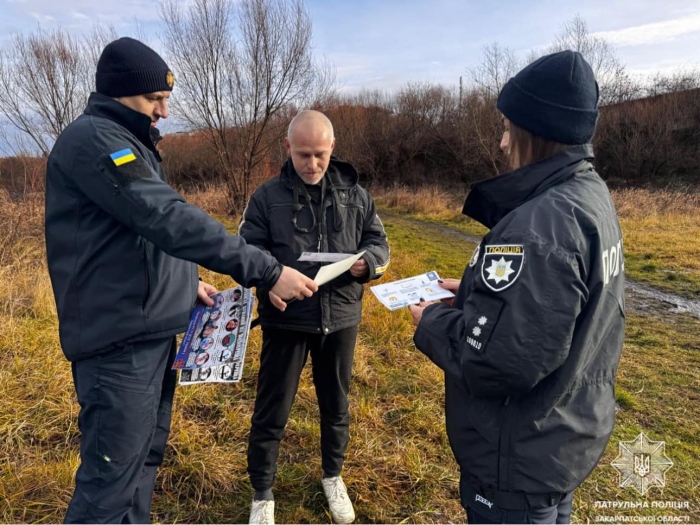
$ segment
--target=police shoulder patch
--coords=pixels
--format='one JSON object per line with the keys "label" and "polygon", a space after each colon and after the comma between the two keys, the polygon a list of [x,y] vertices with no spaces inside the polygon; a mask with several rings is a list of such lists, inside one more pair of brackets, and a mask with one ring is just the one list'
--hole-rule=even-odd
{"label": "police shoulder patch", "polygon": [[523,245],[485,245],[482,261],[481,274],[484,284],[490,289],[496,292],[503,291],[512,285],[519,278],[524,262],[524,249]]}

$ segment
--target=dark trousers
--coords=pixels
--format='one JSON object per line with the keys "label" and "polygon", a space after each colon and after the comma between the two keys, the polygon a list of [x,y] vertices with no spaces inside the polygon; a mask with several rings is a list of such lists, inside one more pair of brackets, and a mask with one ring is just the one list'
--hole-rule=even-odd
{"label": "dark trousers", "polygon": [[516,523],[539,524],[569,524],[572,510],[573,491],[559,501],[558,505],[522,511],[510,511],[502,510],[500,513],[500,518],[496,519],[494,515],[500,512],[495,510],[494,514],[486,515],[468,506],[466,507],[467,515],[467,520],[469,524],[499,524]]}
{"label": "dark trousers", "polygon": [[108,353],[72,363],[73,379],[81,408],[78,421],[82,435],[80,451],[81,463],[76,476],[76,488],[65,518],[65,523],[149,523],[151,503],[157,468],[162,462],[170,427],[172,403],[177,375],[171,368],[176,349],[175,337],[128,344]]}
{"label": "dark trousers", "polygon": [[320,409],[322,466],[325,477],[340,476],[349,439],[348,393],[357,332],[357,326],[326,335],[305,333],[296,331],[267,329],[263,331],[263,343],[257,391],[248,450],[248,470],[253,488],[258,491],[265,491],[273,487],[280,444],[298,386],[302,370],[310,352],[312,361],[313,379]]}

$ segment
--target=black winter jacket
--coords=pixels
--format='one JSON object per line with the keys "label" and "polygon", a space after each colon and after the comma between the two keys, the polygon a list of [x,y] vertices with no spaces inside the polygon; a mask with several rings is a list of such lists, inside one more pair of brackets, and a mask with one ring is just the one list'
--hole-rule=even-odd
{"label": "black winter jacket", "polygon": [[48,160],[46,179],[46,204],[45,227],[48,264],[58,312],[60,340],[65,355],[71,361],[93,356],[126,342],[164,337],[185,331],[197,297],[198,281],[197,263],[216,272],[230,275],[245,286],[273,286],[281,272],[281,266],[269,255],[247,245],[240,237],[229,235],[224,226],[184,199],[167,184],[150,133],[151,119],[106,96],[92,93],[84,114],[66,128],[59,137]]}
{"label": "black winter jacket", "polygon": [[453,306],[439,304],[426,308],[414,338],[417,347],[446,372],[446,425],[452,449],[461,468],[461,502],[487,513],[493,504],[503,509],[549,506],[580,485],[598,463],[612,432],[615,418],[615,378],[624,338],[624,264],[620,226],[608,189],[593,169],[591,145],[569,147],[556,155],[507,174],[473,185],[463,212],[490,228],[466,269]]}
{"label": "black winter jacket", "polygon": [[358,324],[361,319],[363,283],[379,278],[387,269],[389,262],[389,248],[383,226],[376,212],[373,199],[358,183],[358,174],[351,164],[332,157],[322,183],[325,190],[323,202],[307,201],[304,192],[303,183],[296,173],[290,159],[285,163],[279,176],[268,181],[254,192],[244,213],[239,233],[249,243],[270,253],[283,264],[294,268],[312,278],[318,273],[319,263],[297,261],[302,252],[358,253],[366,249],[364,257],[369,266],[369,274],[363,279],[355,279],[349,271],[322,287],[313,297],[291,303],[283,314],[270,304],[267,288],[258,287],[259,313],[262,327],[281,328],[316,333],[329,333]]}

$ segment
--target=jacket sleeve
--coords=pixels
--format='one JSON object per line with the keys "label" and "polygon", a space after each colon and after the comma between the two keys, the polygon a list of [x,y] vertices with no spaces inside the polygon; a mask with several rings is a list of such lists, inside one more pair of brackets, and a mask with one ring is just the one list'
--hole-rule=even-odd
{"label": "jacket sleeve", "polygon": [[243,213],[241,222],[238,229],[238,234],[250,245],[254,246],[270,255],[271,245],[271,237],[263,190],[260,188],[253,193]]}
{"label": "jacket sleeve", "polygon": [[359,282],[364,283],[380,278],[388,268],[390,260],[390,250],[383,224],[376,211],[376,207],[372,197],[365,192],[367,199],[367,211],[364,217],[362,235],[358,252],[364,250],[366,251],[364,258],[367,262],[369,267],[369,271],[366,277],[358,279]]}
{"label": "jacket sleeve", "polygon": [[[127,133],[106,137],[98,133],[93,140],[88,140],[77,149],[70,175],[79,189],[99,207],[171,256],[194,262],[210,270],[231,276],[245,287],[260,285],[272,287],[281,274],[281,265],[272,257],[249,245],[239,236],[231,235],[223,225],[198,208],[186,202],[184,198],[163,181],[143,157],[138,144]],[[126,162],[115,162],[112,152],[123,152],[127,148],[133,155],[125,157]]]}
{"label": "jacket sleeve", "polygon": [[503,398],[528,391],[563,364],[567,358],[578,316],[584,306],[588,296],[588,291],[581,277],[578,260],[575,256],[552,248],[536,235],[525,233],[490,242],[484,251],[494,245],[522,245],[524,251],[521,272],[511,275],[512,284],[497,291],[484,283],[484,275],[490,276],[482,267],[495,259],[484,260],[483,254],[474,268],[476,285],[461,305],[436,304],[426,308],[415,334],[414,341],[418,349],[446,372],[464,383],[474,397]]}

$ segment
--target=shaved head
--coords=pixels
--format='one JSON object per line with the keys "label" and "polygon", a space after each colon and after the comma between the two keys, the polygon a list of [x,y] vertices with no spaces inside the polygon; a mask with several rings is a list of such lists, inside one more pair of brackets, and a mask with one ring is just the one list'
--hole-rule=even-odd
{"label": "shaved head", "polygon": [[291,157],[296,173],[307,184],[318,184],[325,175],[335,143],[332,123],[323,113],[312,110],[304,110],[297,114],[290,123],[285,143],[286,150]]}
{"label": "shaved head", "polygon": [[297,130],[302,130],[308,133],[309,131],[314,132],[328,133],[328,135],[332,140],[334,137],[334,133],[332,124],[325,114],[315,110],[302,110],[291,121],[288,128],[287,138],[291,141],[293,133]]}

